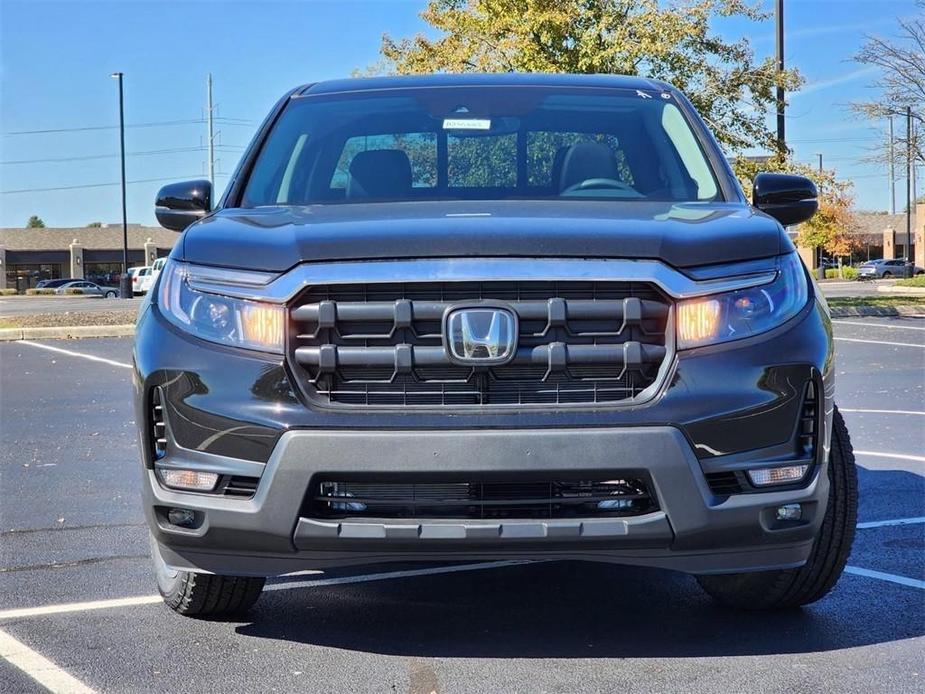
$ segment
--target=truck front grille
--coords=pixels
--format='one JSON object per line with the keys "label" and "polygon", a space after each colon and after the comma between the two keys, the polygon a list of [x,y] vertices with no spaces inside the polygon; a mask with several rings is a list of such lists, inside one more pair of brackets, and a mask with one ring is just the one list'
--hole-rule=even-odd
{"label": "truck front grille", "polygon": [[[635,282],[430,282],[312,286],[293,306],[290,357],[308,395],[320,404],[365,407],[531,406],[590,405],[631,401],[652,385],[668,355],[666,334],[671,304],[652,284]],[[518,346],[512,362],[498,366],[461,366],[449,360],[443,346],[442,321],[445,311],[456,306],[474,306],[487,301],[516,313],[519,323]]]}
{"label": "truck front grille", "polygon": [[657,510],[659,506],[642,476],[615,474],[612,478],[603,480],[556,480],[513,482],[507,481],[446,481],[434,482],[373,480],[345,481],[313,480],[303,513],[308,518],[425,518],[458,519],[578,518],[636,516]]}

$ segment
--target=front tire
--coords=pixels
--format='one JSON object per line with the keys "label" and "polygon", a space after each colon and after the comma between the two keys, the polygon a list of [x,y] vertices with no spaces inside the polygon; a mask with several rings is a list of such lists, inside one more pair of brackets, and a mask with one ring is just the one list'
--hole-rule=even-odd
{"label": "front tire", "polygon": [[769,610],[799,607],[819,600],[833,588],[844,570],[854,538],[857,518],[858,490],[856,465],[849,434],[842,417],[836,407],[833,416],[833,428],[828,473],[830,488],[825,516],[807,562],[801,568],[737,574],[697,576],[698,582],[709,595],[725,606],[750,610]]}
{"label": "front tire", "polygon": [[889,279],[893,277],[892,272],[888,271],[885,271],[881,276],[882,279]]}
{"label": "front tire", "polygon": [[260,595],[265,583],[265,577],[244,577],[215,575],[173,570],[168,567],[161,556],[156,541],[151,536],[151,551],[159,591],[166,605],[179,614],[190,617],[221,618],[242,615],[254,605]]}

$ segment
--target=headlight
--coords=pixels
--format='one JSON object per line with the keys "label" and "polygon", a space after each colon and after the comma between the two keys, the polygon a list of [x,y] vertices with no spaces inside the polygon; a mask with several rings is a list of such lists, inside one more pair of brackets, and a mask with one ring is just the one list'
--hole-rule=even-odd
{"label": "headlight", "polygon": [[679,302],[677,309],[678,349],[684,349],[746,338],[772,329],[792,318],[805,306],[808,298],[808,288],[802,262],[795,252],[779,258],[777,276],[771,283],[750,288]]}
{"label": "headlight", "polygon": [[[161,274],[158,292],[158,307],[161,313],[176,326],[202,339],[232,346],[276,353],[283,353],[285,313],[283,306],[239,299],[197,290],[190,286],[191,268],[188,264],[171,260],[167,262]],[[214,281],[222,272],[209,267],[211,277]]]}

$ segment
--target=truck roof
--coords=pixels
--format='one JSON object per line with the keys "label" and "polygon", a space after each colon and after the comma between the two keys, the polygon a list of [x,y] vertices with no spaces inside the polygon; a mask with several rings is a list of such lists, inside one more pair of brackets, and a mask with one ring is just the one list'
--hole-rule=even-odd
{"label": "truck roof", "polygon": [[468,73],[464,74],[437,74],[340,79],[307,84],[296,90],[296,94],[300,96],[395,89],[445,87],[490,86],[529,86],[643,89],[673,89],[667,83],[640,77],[619,75],[543,73],[510,73],[478,74]]}

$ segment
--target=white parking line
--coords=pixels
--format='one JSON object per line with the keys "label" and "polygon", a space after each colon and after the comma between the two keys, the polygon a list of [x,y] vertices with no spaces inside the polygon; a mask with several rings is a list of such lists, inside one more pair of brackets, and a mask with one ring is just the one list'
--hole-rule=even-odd
{"label": "white parking line", "polygon": [[839,412],[858,413],[889,414],[912,415],[925,416],[925,411],[894,410],[874,409],[843,408],[839,406]]}
{"label": "white parking line", "polygon": [[893,324],[879,323],[872,323],[856,322],[837,319],[833,319],[833,322],[837,325],[846,325],[868,327],[879,327],[893,329],[901,329],[925,331],[925,326],[891,325]]}
{"label": "white parking line", "polygon": [[31,649],[5,632],[0,629],[0,657],[27,675],[36,682],[51,692],[65,694],[95,694],[95,690],[88,687],[80,681],[37,652]]}
{"label": "white parking line", "polygon": [[894,583],[905,586],[925,590],[925,581],[920,580],[898,575],[875,571],[852,566],[845,566],[845,572],[847,573]]}
{"label": "white parking line", "polygon": [[839,337],[835,337],[834,340],[837,341],[883,345],[894,346],[919,348],[921,349],[925,349],[925,345],[919,344],[905,343],[891,342],[876,340],[870,340],[851,338]]}
{"label": "white parking line", "polygon": [[[284,590],[298,588],[339,585],[396,579],[409,577],[491,569],[533,563],[538,563],[531,560],[503,560],[499,561],[410,570],[406,570],[305,581],[288,581],[284,583],[267,584],[265,590]],[[145,595],[125,598],[49,605],[32,608],[19,608],[0,611],[0,620],[35,617],[49,615],[160,603],[162,599],[159,595]]]}
{"label": "white parking line", "polygon": [[856,455],[862,455],[874,457],[890,458],[902,460],[906,460],[918,462],[925,462],[925,456],[919,456],[907,454],[890,453],[873,451],[867,451],[855,450],[852,452]]}
{"label": "white parking line", "polygon": [[879,521],[875,521],[859,523],[855,527],[859,529],[876,528],[890,526],[899,526],[925,523],[925,517],[917,517],[913,518],[908,518]]}
{"label": "white parking line", "polygon": [[147,595],[115,599],[48,605],[32,608],[19,608],[0,611],[0,620],[24,618],[73,612],[78,612],[158,603],[163,599],[158,595]]}
{"label": "white parking line", "polygon": [[70,356],[82,358],[93,361],[107,364],[118,367],[132,369],[131,363],[129,364],[87,354],[64,349],[26,340],[22,340],[18,343]]}

